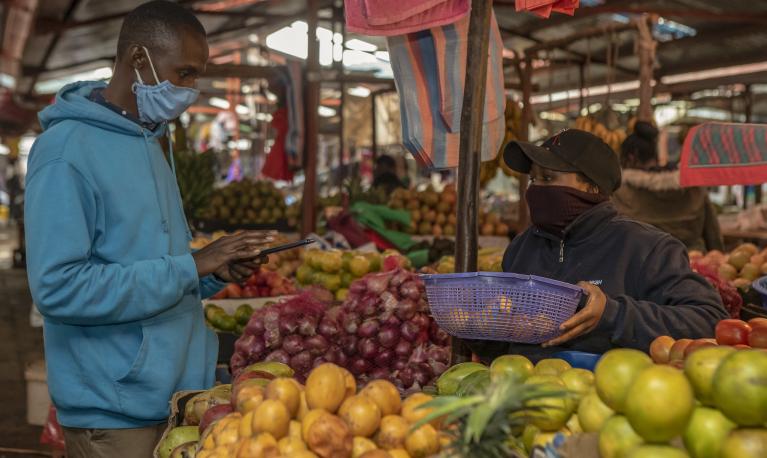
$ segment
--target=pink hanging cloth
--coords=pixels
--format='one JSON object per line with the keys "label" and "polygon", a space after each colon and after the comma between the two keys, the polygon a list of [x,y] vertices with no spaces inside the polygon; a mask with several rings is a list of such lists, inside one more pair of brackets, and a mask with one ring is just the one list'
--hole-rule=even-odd
{"label": "pink hanging cloth", "polygon": [[526,11],[543,18],[549,18],[552,12],[557,12],[573,16],[575,9],[579,8],[579,0],[515,0],[515,8],[517,12]]}
{"label": "pink hanging cloth", "polygon": [[470,9],[470,0],[345,0],[345,11],[347,30],[355,33],[378,36],[388,36],[403,35],[452,23],[467,15]]}

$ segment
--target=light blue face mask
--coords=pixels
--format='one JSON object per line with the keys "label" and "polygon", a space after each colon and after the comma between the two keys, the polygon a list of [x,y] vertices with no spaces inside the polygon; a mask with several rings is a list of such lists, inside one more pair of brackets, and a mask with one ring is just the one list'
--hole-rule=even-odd
{"label": "light blue face mask", "polygon": [[161,123],[175,119],[195,102],[199,95],[199,90],[192,88],[175,86],[167,80],[160,82],[147,48],[142,46],[147,56],[152,72],[157,84],[153,85],[145,85],[137,69],[134,69],[139,82],[134,82],[132,89],[136,97],[139,118],[142,122],[151,123]]}

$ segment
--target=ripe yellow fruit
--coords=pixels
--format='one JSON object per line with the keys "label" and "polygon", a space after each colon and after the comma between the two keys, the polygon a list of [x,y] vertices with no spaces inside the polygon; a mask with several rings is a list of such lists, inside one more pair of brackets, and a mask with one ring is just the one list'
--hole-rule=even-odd
{"label": "ripe yellow fruit", "polygon": [[302,451],[307,449],[305,443],[300,439],[295,437],[287,436],[279,440],[278,444],[279,454],[284,455],[292,456],[292,454]]}
{"label": "ripe yellow fruit", "polygon": [[367,396],[377,405],[381,412],[382,416],[398,414],[401,408],[401,400],[399,392],[395,386],[391,382],[384,380],[373,380],[364,387],[360,394]]}
{"label": "ripe yellow fruit", "polygon": [[323,415],[328,415],[329,413],[322,409],[315,409],[308,412],[304,418],[301,425],[302,436],[301,436],[304,442],[307,442],[308,432],[313,423]]}
{"label": "ripe yellow fruit", "polygon": [[358,458],[368,451],[377,449],[376,444],[371,440],[365,437],[355,436],[353,440],[352,458]]}
{"label": "ripe yellow fruit", "polygon": [[277,442],[274,437],[267,433],[262,433],[257,436],[246,439],[241,442],[237,450],[236,458],[248,458],[252,457],[275,458],[279,456]]}
{"label": "ripe yellow fruit", "polygon": [[377,430],[381,420],[381,412],[377,405],[369,398],[363,395],[358,395],[347,398],[341,406],[339,410],[338,414],[349,426],[354,436],[369,437]]}
{"label": "ripe yellow fruit", "polygon": [[379,429],[375,437],[375,441],[380,448],[388,450],[400,448],[404,448],[404,443],[409,431],[410,425],[403,417],[395,415],[389,415],[382,418],[380,424]]}
{"label": "ripe yellow fruit", "polygon": [[330,413],[335,413],[347,396],[347,381],[345,373],[340,367],[330,363],[324,363],[315,368],[310,374],[306,382],[305,394],[308,407],[311,409],[323,409]]}
{"label": "ripe yellow fruit", "polygon": [[298,384],[292,379],[283,377],[272,380],[266,387],[264,395],[265,399],[271,399],[278,400],[284,404],[287,408],[291,418],[295,417],[298,411],[300,404],[300,397],[301,393]]}
{"label": "ripe yellow fruit", "polygon": [[402,403],[401,412],[402,417],[406,419],[408,422],[415,423],[428,415],[434,409],[426,408],[420,408],[421,405],[433,400],[432,396],[422,393],[415,393],[410,396]]}
{"label": "ripe yellow fruit", "polygon": [[287,407],[281,402],[273,399],[269,399],[262,402],[258,407],[254,413],[253,420],[253,431],[255,434],[264,433],[269,433],[276,439],[280,439],[288,435],[290,416]]}
{"label": "ripe yellow fruit", "polygon": [[437,453],[440,448],[438,434],[434,427],[430,424],[425,424],[414,431],[407,436],[405,442],[405,447],[410,456],[414,458],[425,458]]}

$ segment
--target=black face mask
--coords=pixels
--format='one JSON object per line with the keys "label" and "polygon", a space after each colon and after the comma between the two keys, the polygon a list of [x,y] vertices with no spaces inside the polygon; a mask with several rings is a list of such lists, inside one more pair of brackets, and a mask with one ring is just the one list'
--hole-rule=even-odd
{"label": "black face mask", "polygon": [[565,229],[579,216],[600,203],[604,202],[609,198],[601,194],[587,193],[570,187],[564,186],[531,185],[526,192],[526,200],[528,204],[532,223],[539,229],[557,236],[562,236]]}

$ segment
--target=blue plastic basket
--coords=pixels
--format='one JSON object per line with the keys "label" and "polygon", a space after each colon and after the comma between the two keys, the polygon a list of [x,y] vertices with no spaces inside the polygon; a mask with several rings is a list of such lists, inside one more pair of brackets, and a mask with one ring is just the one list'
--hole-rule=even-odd
{"label": "blue plastic basket", "polygon": [[462,338],[538,344],[557,336],[559,326],[574,314],[583,294],[582,288],[573,285],[541,277],[495,272],[474,272],[470,273],[422,275],[425,284],[430,310],[438,325],[451,335]]}
{"label": "blue plastic basket", "polygon": [[767,276],[762,276],[764,277],[759,278],[752,283],[752,287],[761,295],[762,301],[762,306],[767,308]]}
{"label": "blue plastic basket", "polygon": [[577,368],[589,370],[593,372],[602,355],[600,354],[590,353],[578,351],[561,351],[553,355],[554,358],[562,359],[568,362],[573,368]]}

